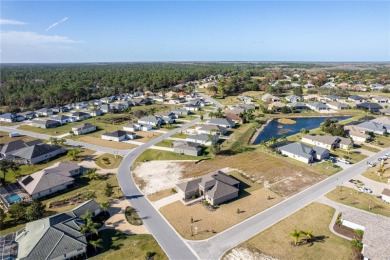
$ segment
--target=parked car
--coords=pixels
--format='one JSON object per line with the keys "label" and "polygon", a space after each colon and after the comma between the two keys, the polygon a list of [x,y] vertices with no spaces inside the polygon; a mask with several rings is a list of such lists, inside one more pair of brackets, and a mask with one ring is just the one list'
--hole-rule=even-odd
{"label": "parked car", "polygon": [[367,165],[371,167],[375,167],[376,165],[376,163],[374,162],[368,162]]}
{"label": "parked car", "polygon": [[362,186],[357,188],[359,189],[357,190],[359,190],[365,193],[372,193],[372,190],[366,187]]}
{"label": "parked car", "polygon": [[19,137],[20,135],[20,133],[16,132],[12,132],[14,133],[9,133],[9,137]]}
{"label": "parked car", "polygon": [[351,164],[349,161],[343,158],[338,158],[337,160],[340,162],[347,164]]}

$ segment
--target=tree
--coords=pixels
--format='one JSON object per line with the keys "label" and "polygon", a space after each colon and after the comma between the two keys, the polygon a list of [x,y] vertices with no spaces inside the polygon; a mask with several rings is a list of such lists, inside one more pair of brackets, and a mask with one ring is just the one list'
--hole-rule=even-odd
{"label": "tree", "polygon": [[297,96],[303,96],[303,91],[302,86],[298,86],[293,89],[293,94]]}
{"label": "tree", "polygon": [[0,160],[0,170],[3,174],[3,175],[1,179],[1,183],[4,185],[6,181],[6,177],[9,172],[13,172],[15,176],[18,175],[18,174],[20,170],[20,165],[17,163],[7,159],[2,159],[4,160]]}
{"label": "tree", "polygon": [[113,192],[113,186],[111,184],[107,183],[106,183],[104,191],[105,196],[110,197],[112,196]]}
{"label": "tree", "polygon": [[67,156],[71,157],[73,161],[77,160],[78,157],[80,153],[80,150],[78,149],[73,149],[69,151],[68,150]]}
{"label": "tree", "polygon": [[267,142],[264,140],[263,139],[260,143],[260,145],[263,149],[264,148],[267,146]]}
{"label": "tree", "polygon": [[312,231],[307,231],[309,232],[304,232],[304,234],[306,237],[306,241],[309,242],[310,242],[313,237],[312,233],[314,232]]}
{"label": "tree", "polygon": [[0,206],[0,226],[2,226],[6,217],[6,214],[2,208]]}
{"label": "tree", "polygon": [[270,138],[269,143],[272,145],[276,143],[277,140],[274,136]]}
{"label": "tree", "polygon": [[54,145],[58,145],[58,139],[54,137],[50,137],[49,142],[50,140],[50,144]]}
{"label": "tree", "polygon": [[81,228],[80,232],[83,234],[95,233],[96,235],[98,234],[98,230],[99,224],[94,222],[93,221],[91,218],[88,218],[85,224],[81,226]]}
{"label": "tree", "polygon": [[45,207],[42,203],[42,202],[38,200],[34,200],[33,203],[28,206],[26,210],[26,219],[30,221],[36,220],[41,218],[44,216],[45,212]]}
{"label": "tree", "polygon": [[298,245],[300,236],[301,236],[302,232],[300,231],[294,230],[293,232],[288,235],[294,238],[294,241],[295,245]]}
{"label": "tree", "polygon": [[102,239],[98,239],[96,240],[92,240],[88,242],[94,247],[94,248],[96,252],[97,248],[102,248],[103,246],[103,241]]}
{"label": "tree", "polygon": [[304,128],[303,127],[300,131],[300,133],[305,134],[311,133],[310,132],[308,129]]}
{"label": "tree", "polygon": [[218,142],[214,140],[213,142],[212,140],[212,143],[210,147],[210,153],[213,155],[217,155],[219,154],[221,150],[220,145]]}
{"label": "tree", "polygon": [[66,141],[66,139],[65,138],[61,138],[57,141],[58,143],[58,145],[63,146],[65,145]]}
{"label": "tree", "polygon": [[104,202],[103,201],[100,205],[102,209],[106,212],[107,212],[110,206],[110,202],[108,201]]}
{"label": "tree", "polygon": [[20,221],[24,219],[25,217],[26,206],[23,204],[19,202],[16,202],[11,205],[8,211],[9,215],[10,213],[11,218],[17,221]]}

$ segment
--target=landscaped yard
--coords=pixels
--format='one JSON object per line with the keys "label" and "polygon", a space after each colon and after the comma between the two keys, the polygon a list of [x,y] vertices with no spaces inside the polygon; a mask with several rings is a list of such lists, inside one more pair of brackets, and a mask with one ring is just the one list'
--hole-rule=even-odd
{"label": "landscaped yard", "polygon": [[335,189],[326,195],[326,197],[340,203],[357,208],[367,211],[372,213],[379,214],[390,217],[390,205],[378,199],[374,196],[352,189],[344,187],[339,188]]}
{"label": "landscaped yard", "polygon": [[113,169],[118,168],[123,158],[121,156],[105,153],[96,158],[95,161],[96,165],[104,169]]}
{"label": "landscaped yard", "polygon": [[[282,199],[279,195],[266,188],[261,188],[260,184],[254,184],[254,187],[242,183],[242,186],[247,187],[241,193],[238,199],[226,203],[221,205],[214,211],[207,209],[204,205],[199,203],[189,206],[182,205],[182,202],[178,201],[161,208],[160,211],[170,223],[178,232],[182,236],[187,239],[199,240],[208,238],[238,223],[280,202]],[[193,219],[192,229],[193,237],[191,233],[191,216]]]}
{"label": "landscaped yard", "polygon": [[[280,259],[353,259],[352,249],[349,241],[334,235],[329,229],[329,224],[334,214],[335,210],[328,206],[317,203],[312,203],[299,211],[288,217],[243,243],[237,246],[236,249],[245,248],[253,252],[259,252]],[[288,236],[294,229],[306,231],[313,231],[315,243],[298,246],[292,246],[293,237]],[[223,259],[234,259],[226,255]]]}
{"label": "landscaped yard", "polygon": [[188,134],[184,134],[179,132],[180,133],[177,133],[171,136],[171,137],[176,138],[186,139],[189,135]]}
{"label": "landscaped yard", "polygon": [[102,237],[103,241],[103,253],[91,258],[96,260],[127,259],[132,259],[145,260],[147,252],[152,252],[154,260],[164,260],[168,258],[157,242],[152,235],[141,234],[137,235],[127,235],[118,231],[111,229],[107,229],[99,232],[100,237]]}

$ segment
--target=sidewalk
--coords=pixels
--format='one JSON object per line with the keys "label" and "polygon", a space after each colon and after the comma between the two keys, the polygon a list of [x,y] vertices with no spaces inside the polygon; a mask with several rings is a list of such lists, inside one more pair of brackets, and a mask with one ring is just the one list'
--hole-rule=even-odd
{"label": "sidewalk", "polygon": [[164,206],[165,206],[172,203],[181,200],[180,195],[178,192],[167,197],[157,201],[151,203],[153,204],[153,205],[157,210]]}

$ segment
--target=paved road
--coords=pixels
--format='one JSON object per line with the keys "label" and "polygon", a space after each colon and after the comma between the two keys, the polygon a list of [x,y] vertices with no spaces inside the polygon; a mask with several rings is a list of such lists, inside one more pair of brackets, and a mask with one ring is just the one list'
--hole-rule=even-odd
{"label": "paved road", "polygon": [[276,223],[290,215],[319,198],[343,183],[353,178],[367,170],[366,162],[376,160],[385,154],[390,152],[390,148],[387,149],[380,152],[328,178],[282,202],[229,229],[210,239],[203,241],[196,242],[192,241],[188,241],[189,244],[197,253],[200,259],[218,259],[228,250],[241,243]]}
{"label": "paved road", "polygon": [[[66,139],[66,142],[68,145],[77,146],[83,147],[87,149],[98,151],[106,153],[115,154],[122,156],[128,154],[131,149],[123,150],[119,149],[115,149],[87,143],[74,140],[70,139]],[[48,140],[52,137],[57,137],[45,134],[41,134],[29,131],[18,129],[14,127],[1,126],[0,129],[1,131],[10,132],[17,132],[21,134],[22,135],[24,135],[40,139]]]}

